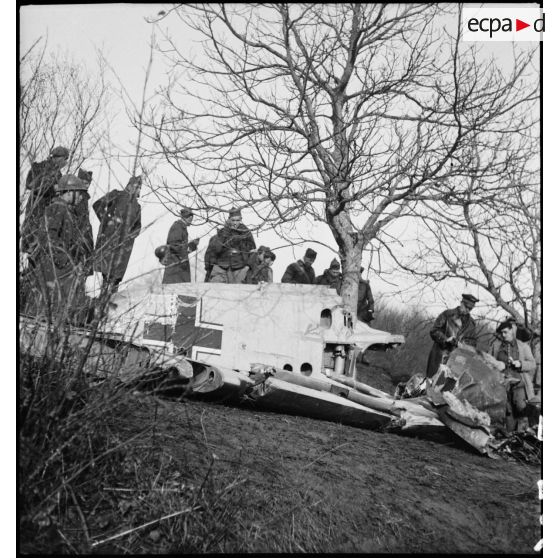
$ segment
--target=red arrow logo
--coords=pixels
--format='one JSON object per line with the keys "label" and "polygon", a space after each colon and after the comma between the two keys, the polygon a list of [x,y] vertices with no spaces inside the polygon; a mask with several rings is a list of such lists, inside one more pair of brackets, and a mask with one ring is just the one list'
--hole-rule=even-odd
{"label": "red arrow logo", "polygon": [[527,23],[521,20],[516,18],[516,31],[519,31],[524,29],[531,26]]}

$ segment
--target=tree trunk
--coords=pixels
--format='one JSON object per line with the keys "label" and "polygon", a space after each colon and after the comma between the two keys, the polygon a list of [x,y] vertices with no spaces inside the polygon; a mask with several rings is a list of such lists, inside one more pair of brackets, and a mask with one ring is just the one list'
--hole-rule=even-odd
{"label": "tree trunk", "polygon": [[353,313],[353,324],[357,321],[358,290],[360,275],[360,271],[362,255],[362,249],[359,243],[347,249],[342,249],[340,254],[343,278],[341,288],[341,296],[345,305]]}

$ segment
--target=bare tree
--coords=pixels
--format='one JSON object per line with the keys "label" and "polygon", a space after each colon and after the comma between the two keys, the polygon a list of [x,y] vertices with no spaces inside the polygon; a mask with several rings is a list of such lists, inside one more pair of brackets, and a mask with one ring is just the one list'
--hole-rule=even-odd
{"label": "bare tree", "polygon": [[47,43],[40,37],[21,57],[19,72],[19,127],[21,184],[32,162],[45,157],[55,145],[63,145],[71,151],[67,169],[72,172],[97,150],[104,139],[104,125],[109,99],[109,92],[104,76],[103,66],[100,62],[94,74],[89,74],[85,68],[60,52],[47,55]]}
{"label": "bare tree", "polygon": [[427,203],[421,217],[425,226],[421,237],[416,239],[416,252],[404,255],[401,250],[387,248],[399,266],[423,283],[434,287],[449,279],[460,279],[473,286],[480,287],[492,299],[492,306],[499,307],[532,330],[539,331],[541,316],[541,256],[540,185],[538,179],[537,149],[538,141],[529,137],[527,145],[519,143],[517,150],[506,152],[507,169],[503,172],[496,165],[496,172],[477,173],[479,163],[470,167],[470,176],[462,179],[468,188],[458,197],[449,197],[443,201]]}
{"label": "bare tree", "polygon": [[[287,236],[300,220],[308,218],[327,223],[339,248],[344,277],[341,293],[347,306],[355,310],[362,251],[395,220],[412,213],[419,203],[458,194],[453,188],[469,188],[449,179],[464,175],[471,161],[471,147],[507,143],[513,131],[523,128],[522,106],[537,96],[537,86],[528,83],[532,52],[513,54],[513,65],[507,72],[478,52],[475,42],[465,47],[461,40],[461,11],[457,6],[445,8],[438,4],[277,4],[255,5],[177,5],[164,16],[181,18],[191,39],[200,41],[202,54],[184,53],[181,43],[169,35],[161,49],[171,63],[169,83],[160,89],[160,97],[150,116],[150,133],[161,157],[177,171],[190,199],[206,210],[209,218],[228,203],[252,207],[262,227],[270,227]],[[456,24],[453,32],[442,26],[448,18]]]}

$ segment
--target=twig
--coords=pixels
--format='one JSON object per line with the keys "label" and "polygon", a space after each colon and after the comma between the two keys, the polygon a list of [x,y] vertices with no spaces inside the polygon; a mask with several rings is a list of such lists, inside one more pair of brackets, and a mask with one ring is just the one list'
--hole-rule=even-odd
{"label": "twig", "polygon": [[346,445],[350,444],[350,442],[345,442],[333,448],[332,448],[319,456],[311,462],[302,468],[301,470],[305,470],[306,469],[323,457],[332,452]]}
{"label": "twig", "polygon": [[89,547],[91,546],[91,539],[87,523],[82,510],[78,502],[73,489],[71,485],[67,485],[70,495],[77,509],[82,525],[83,530]]}
{"label": "twig", "polygon": [[180,511],[172,513],[134,528],[130,529],[107,538],[101,541],[94,542],[91,546],[93,547],[98,546],[110,541],[132,533],[147,527],[155,524],[161,521],[187,513],[194,511],[201,508],[199,505],[194,507],[190,507]]}

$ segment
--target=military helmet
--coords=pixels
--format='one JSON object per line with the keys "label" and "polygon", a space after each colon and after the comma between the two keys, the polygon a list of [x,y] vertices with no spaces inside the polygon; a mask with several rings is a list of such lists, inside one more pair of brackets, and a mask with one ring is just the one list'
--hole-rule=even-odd
{"label": "military helmet", "polygon": [[68,174],[62,177],[58,182],[56,186],[56,192],[77,191],[82,191],[87,192],[88,186],[85,182],[74,175]]}
{"label": "military helmet", "polygon": [[155,249],[155,256],[160,260],[162,260],[165,256],[167,252],[167,245],[161,245]]}

